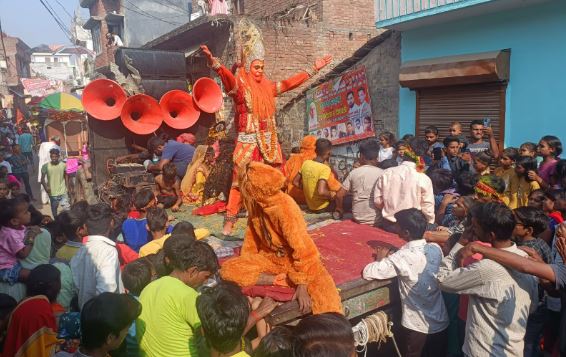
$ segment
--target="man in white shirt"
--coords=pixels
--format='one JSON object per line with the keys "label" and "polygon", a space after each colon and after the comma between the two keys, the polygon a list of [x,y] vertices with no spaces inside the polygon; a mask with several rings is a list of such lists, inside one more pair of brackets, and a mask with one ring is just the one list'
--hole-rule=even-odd
{"label": "man in white shirt", "polygon": [[381,220],[381,210],[376,208],[374,202],[374,190],[377,179],[383,174],[383,170],[377,167],[379,151],[379,144],[374,140],[364,142],[359,146],[360,162],[361,166],[351,171],[342,184],[345,190],[349,191],[352,195],[352,211],[354,220],[360,224],[377,225]]}
{"label": "man in white shirt", "polygon": [[390,248],[382,247],[376,247],[376,262],[371,263],[364,268],[363,275],[364,279],[388,279],[399,276],[399,288],[402,305],[401,338],[399,346],[403,357],[439,356],[445,356],[447,351],[447,330],[449,319],[442,295],[436,278],[443,255],[440,246],[434,243],[427,243],[423,238],[427,225],[427,220],[421,211],[413,208],[397,212],[395,216],[399,229],[399,236],[408,242],[397,251],[391,254]]}
{"label": "man in white shirt", "polygon": [[427,143],[419,139],[415,138],[407,146],[403,156],[403,162],[398,166],[387,169],[378,179],[376,183],[374,195],[374,203],[377,208],[382,208],[382,213],[383,219],[379,227],[389,232],[396,233],[398,228],[394,214],[404,209],[415,208],[423,212],[429,223],[433,224],[435,219],[434,204],[434,197],[432,183],[429,177],[423,173],[424,169],[424,164],[422,157],[426,151]]}
{"label": "man in white shirt", "polygon": [[116,248],[116,243],[108,237],[114,225],[112,211],[110,207],[103,203],[93,205],[89,206],[87,213],[86,229],[89,234],[87,242],[83,245],[71,260],[70,265],[75,285],[78,291],[78,300],[80,309],[90,299],[104,292],[109,292],[118,293],[123,291],[120,274],[118,252]]}
{"label": "man in white shirt", "polygon": [[508,269],[493,260],[484,259],[462,268],[457,256],[458,251],[467,243],[468,236],[472,239],[490,243],[495,248],[525,257],[527,253],[519,249],[511,239],[516,224],[513,212],[503,204],[493,202],[479,205],[472,209],[472,228],[465,232],[462,239],[443,260],[438,275],[438,279],[442,290],[446,292],[469,295],[468,309],[464,344],[462,349],[465,356],[483,357],[494,356],[509,357],[523,355],[526,326],[529,314],[535,310],[538,300],[538,281],[532,276]]}

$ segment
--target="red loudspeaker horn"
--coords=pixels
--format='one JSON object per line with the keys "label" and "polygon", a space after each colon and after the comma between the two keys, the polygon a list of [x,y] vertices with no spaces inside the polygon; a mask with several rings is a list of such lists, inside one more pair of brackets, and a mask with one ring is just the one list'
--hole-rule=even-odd
{"label": "red loudspeaker horn", "polygon": [[203,111],[209,113],[214,113],[218,111],[221,107],[223,102],[222,91],[218,85],[212,78],[202,77],[196,81],[193,87],[193,98],[196,105]]}
{"label": "red loudspeaker horn", "polygon": [[200,111],[194,103],[193,98],[189,93],[181,90],[171,90],[163,95],[159,102],[160,106],[164,112],[164,120],[167,125],[175,129],[186,129],[194,125],[200,117]]}
{"label": "red loudspeaker horn", "polygon": [[127,99],[127,94],[119,84],[111,80],[105,79],[98,79],[89,83],[84,89],[82,97],[82,103],[87,113],[99,120],[112,120],[120,116],[123,106]]}
{"label": "red loudspeaker horn", "polygon": [[156,131],[162,123],[163,119],[163,112],[156,99],[144,94],[140,94],[129,97],[122,108],[121,117],[122,122],[127,129],[136,134],[143,135],[147,135]]}

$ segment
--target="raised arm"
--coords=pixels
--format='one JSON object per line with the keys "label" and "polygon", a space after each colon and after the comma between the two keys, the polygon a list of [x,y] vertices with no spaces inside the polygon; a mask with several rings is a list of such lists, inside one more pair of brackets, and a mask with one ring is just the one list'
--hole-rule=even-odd
{"label": "raised arm", "polygon": [[[470,243],[459,252],[460,258],[462,259],[466,257],[477,253],[481,254],[484,258],[490,259],[508,268],[524,273],[536,276],[537,277],[555,283],[556,281],[556,275],[550,264],[523,257],[513,253],[507,252],[503,250],[485,246],[478,244]],[[527,249],[523,249],[532,257],[533,257],[532,252]]]}
{"label": "raised arm", "polygon": [[214,57],[211,52],[206,45],[199,46],[207,58],[208,64],[219,76],[227,93],[230,95],[237,90],[237,82],[235,77],[231,71],[229,70],[219,62],[218,58]]}
{"label": "raised arm", "polygon": [[329,55],[317,60],[313,66],[313,67],[300,72],[286,79],[279,82],[274,83],[274,95],[279,95],[286,92],[296,88],[305,82],[319,71],[326,66],[331,63],[332,59],[333,58]]}
{"label": "raised arm", "polygon": [[496,159],[498,159],[500,155],[499,147],[496,139],[493,133],[493,131],[492,127],[488,127],[484,129],[489,139],[490,149],[492,153],[492,156]]}

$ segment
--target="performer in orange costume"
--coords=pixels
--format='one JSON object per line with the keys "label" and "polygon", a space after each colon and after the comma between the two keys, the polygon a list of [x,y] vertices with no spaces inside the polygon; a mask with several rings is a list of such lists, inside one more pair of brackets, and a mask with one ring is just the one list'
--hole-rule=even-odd
{"label": "performer in orange costume", "polygon": [[[235,169],[243,162],[258,161],[278,167],[282,165],[284,160],[278,140],[275,116],[276,107],[275,102],[275,97],[287,91],[294,89],[309,79],[321,69],[331,62],[331,56],[327,56],[316,61],[313,67],[305,70],[285,80],[278,82],[272,82],[264,76],[264,51],[261,34],[255,25],[246,20],[241,21],[239,34],[243,44],[242,53],[242,59],[243,67],[238,67],[235,75],[218,61],[204,44],[201,49],[208,59],[209,66],[214,69],[221,78],[224,88],[234,101],[236,114],[235,123],[238,135],[234,157]],[[241,199],[239,190],[234,186],[230,193],[227,206],[226,219],[223,233],[229,236],[237,219],[237,215],[241,205]],[[244,68],[249,63],[249,72]]]}
{"label": "performer in orange costume", "polygon": [[313,135],[309,135],[304,137],[301,143],[299,154],[292,154],[288,161],[285,164],[284,173],[287,179],[285,190],[298,204],[305,204],[304,192],[299,188],[293,185],[293,181],[295,177],[299,172],[303,163],[307,160],[311,160],[316,157],[315,146],[317,138]]}
{"label": "performer in orange costume", "polygon": [[257,162],[252,162],[245,167],[241,168],[239,181],[243,199],[249,214],[248,224],[240,257],[233,258],[223,263],[220,274],[226,280],[233,281],[243,287],[257,285],[283,285],[287,282],[296,287],[295,296],[303,313],[307,312],[312,303],[312,313],[336,312],[342,313],[341,300],[333,280],[320,260],[319,252],[308,232],[305,222],[299,207],[293,199],[281,190],[285,186],[286,179],[279,169]]}

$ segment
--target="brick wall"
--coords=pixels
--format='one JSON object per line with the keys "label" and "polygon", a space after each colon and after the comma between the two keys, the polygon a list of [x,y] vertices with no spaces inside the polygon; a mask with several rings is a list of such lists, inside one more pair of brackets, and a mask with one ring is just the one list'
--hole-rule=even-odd
{"label": "brick wall", "polygon": [[[114,11],[121,14],[120,0],[97,0],[89,7],[90,16],[95,16],[104,18],[106,14]],[[109,30],[106,21],[103,19],[100,24],[101,25],[100,32],[101,49],[101,53],[96,56],[95,61],[95,68],[101,67],[105,66],[109,64],[111,58],[106,45],[106,36]]]}
{"label": "brick wall", "polygon": [[[374,123],[376,133],[386,130],[397,134],[399,101],[399,88],[398,79],[400,64],[400,35],[394,32],[392,36],[379,45],[352,67],[365,66]],[[306,105],[304,97],[281,109],[278,114],[279,137],[283,144],[284,151],[288,153],[292,147],[298,146],[305,133],[306,111]]]}
{"label": "brick wall", "polygon": [[6,50],[8,71],[6,78],[7,84],[10,86],[18,86],[21,77],[30,77],[30,65],[31,59],[29,50],[30,50],[29,46],[23,42],[20,38],[8,36],[4,33],[4,43]]}
{"label": "brick wall", "polygon": [[314,12],[317,19],[320,19],[322,12],[322,0],[310,0],[306,1],[296,0],[270,0],[268,7],[265,0],[240,0],[244,5],[245,14],[257,18],[262,18],[270,16],[274,14],[279,14],[287,13],[289,9],[299,6],[303,6],[297,9],[297,15],[308,6]]}

